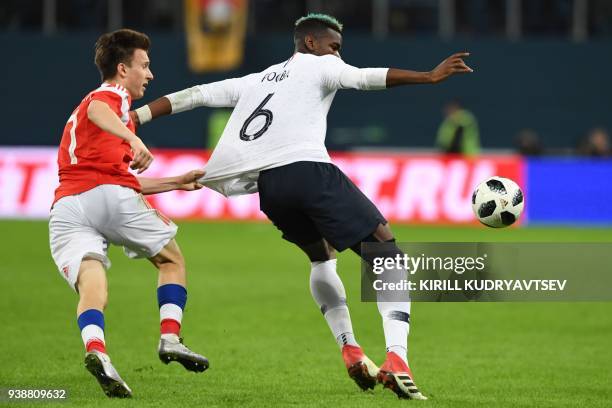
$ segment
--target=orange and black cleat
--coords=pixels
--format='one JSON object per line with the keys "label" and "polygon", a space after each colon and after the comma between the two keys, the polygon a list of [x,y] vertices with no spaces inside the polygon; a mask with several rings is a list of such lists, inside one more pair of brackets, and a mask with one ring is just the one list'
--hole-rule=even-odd
{"label": "orange and black cleat", "polygon": [[388,388],[396,394],[399,398],[404,399],[426,400],[427,398],[419,391],[414,382],[412,373],[410,369],[403,359],[393,352],[387,352],[387,358],[383,365],[381,366],[377,377],[379,382],[383,384],[384,388]]}
{"label": "orange and black cleat", "polygon": [[342,349],[342,355],[350,377],[354,380],[359,387],[363,390],[373,389],[377,382],[378,367],[364,354],[361,347],[349,345],[345,345]]}

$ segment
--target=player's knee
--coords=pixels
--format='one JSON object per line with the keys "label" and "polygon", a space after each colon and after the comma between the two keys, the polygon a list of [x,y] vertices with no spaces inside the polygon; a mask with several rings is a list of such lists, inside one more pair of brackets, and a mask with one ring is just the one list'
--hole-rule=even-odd
{"label": "player's knee", "polygon": [[309,258],[311,262],[325,262],[336,258],[336,252],[334,248],[330,245],[323,239],[319,241],[311,244],[303,245],[298,246],[306,253]]}
{"label": "player's knee", "polygon": [[372,243],[395,242],[395,239],[391,230],[388,223],[384,224],[379,224],[375,230],[369,235],[359,242],[349,248],[361,257],[362,251],[362,244]]}
{"label": "player's knee", "polygon": [[174,272],[178,271],[183,272],[185,271],[185,261],[181,253],[176,255],[161,257],[156,258],[153,262],[157,268],[161,272],[170,271]]}
{"label": "player's knee", "polygon": [[[403,256],[403,252],[397,245],[393,236],[391,235],[389,239],[381,240],[374,234],[372,234],[360,242],[352,246],[351,250],[359,256],[368,264],[373,265],[374,259],[379,258],[393,258],[398,255]],[[372,248],[363,248],[361,244],[378,244]],[[379,244],[385,244],[383,245],[377,245]]]}
{"label": "player's knee", "polygon": [[185,269],[185,260],[183,255],[178,246],[174,240],[172,240],[159,253],[150,259],[150,260],[157,268],[161,270],[170,268],[176,270],[176,269],[184,271]]}
{"label": "player's knee", "polygon": [[395,240],[392,232],[388,223],[384,224],[379,224],[377,228],[372,235],[377,241],[382,242],[388,242],[393,241]]}

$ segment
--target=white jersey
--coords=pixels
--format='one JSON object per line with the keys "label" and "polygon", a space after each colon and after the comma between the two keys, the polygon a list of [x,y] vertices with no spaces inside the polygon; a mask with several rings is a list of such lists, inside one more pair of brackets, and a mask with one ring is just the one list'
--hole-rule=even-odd
{"label": "white jersey", "polygon": [[277,167],[300,161],[331,162],[330,157],[324,144],[327,126],[326,118],[336,91],[343,88],[368,89],[380,89],[385,87],[387,69],[360,69],[350,66],[334,55],[317,56],[297,52],[288,60],[272,66],[261,72],[241,77],[198,86],[199,93],[195,98],[203,98],[194,102],[196,106],[234,107],[233,112],[215,149],[205,168],[204,184],[227,196],[257,192],[257,179],[259,171]]}

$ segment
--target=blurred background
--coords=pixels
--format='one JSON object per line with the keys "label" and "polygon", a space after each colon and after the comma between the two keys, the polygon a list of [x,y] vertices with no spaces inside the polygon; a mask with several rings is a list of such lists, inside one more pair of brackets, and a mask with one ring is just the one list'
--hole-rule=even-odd
{"label": "blurred background", "polygon": [[[0,6],[0,44],[4,52],[1,91],[12,98],[3,104],[3,146],[57,146],[66,120],[83,95],[96,86],[100,78],[93,63],[93,45],[99,34],[125,26],[146,32],[152,37],[151,61],[155,77],[144,99],[135,103],[135,107],[164,94],[190,86],[259,71],[293,54],[292,32],[294,20],[311,11],[330,13],[345,24],[343,60],[358,67],[386,66],[429,71],[452,52],[467,50],[472,53],[467,62],[476,72],[433,86],[417,86],[378,92],[340,91],[329,114],[327,144],[345,170],[395,221],[439,222],[473,222],[467,205],[472,188],[485,176],[497,174],[514,178],[528,191],[526,222],[612,224],[612,212],[604,202],[611,198],[610,132],[612,128],[610,67],[612,63],[612,2],[603,0],[294,0],[4,0]],[[197,149],[199,160],[207,159],[204,150],[214,147],[231,111],[200,108],[176,118],[164,118],[139,130],[139,134],[151,148],[176,150],[166,161],[163,151],[157,172],[164,175],[172,161],[193,164],[193,160],[173,156],[177,149]],[[15,189],[5,184],[0,213],[7,216],[46,215],[46,205],[27,202],[35,196],[40,203],[45,193],[33,191],[29,184]],[[17,160],[4,148],[4,174],[24,173],[24,183],[53,184],[53,170],[46,179],[36,176],[43,166]],[[573,202],[553,208],[550,195],[561,192]],[[200,211],[170,210],[172,216],[209,217]],[[244,209],[249,218],[259,218],[258,211]],[[17,168],[6,170],[11,159]]]}

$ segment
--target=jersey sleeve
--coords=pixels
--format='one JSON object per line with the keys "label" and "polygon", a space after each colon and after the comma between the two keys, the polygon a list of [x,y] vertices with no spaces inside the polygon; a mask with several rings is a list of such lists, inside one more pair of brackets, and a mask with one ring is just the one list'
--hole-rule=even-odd
{"label": "jersey sleeve", "polygon": [[91,100],[97,100],[106,103],[118,116],[122,117],[122,109],[121,111],[122,104],[122,100],[121,96],[116,93],[109,91],[96,91],[91,96]]}
{"label": "jersey sleeve", "polygon": [[195,103],[199,106],[218,107],[235,107],[245,87],[248,82],[248,78],[253,75],[248,75],[240,78],[234,78],[202,85],[196,87],[200,93],[200,100]]}
{"label": "jersey sleeve", "polygon": [[389,68],[358,68],[348,64],[336,56],[330,55],[320,57],[321,76],[322,84],[327,90],[332,91],[340,89],[352,89],[367,90],[386,89],[386,76]]}
{"label": "jersey sleeve", "polygon": [[328,90],[334,91],[342,88],[340,81],[340,76],[342,72],[348,65],[338,57],[330,55],[318,57],[317,66],[318,64],[321,70],[321,79],[323,87]]}

